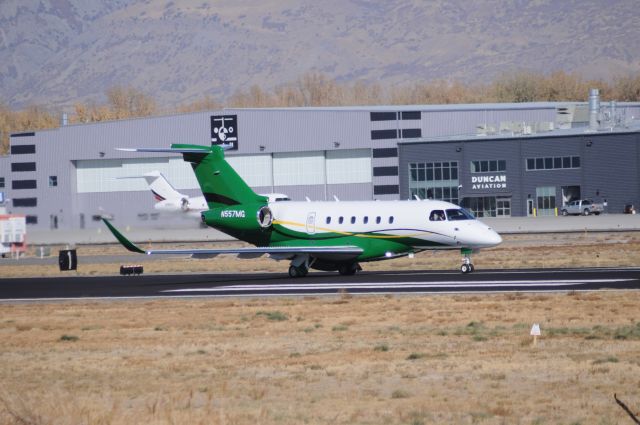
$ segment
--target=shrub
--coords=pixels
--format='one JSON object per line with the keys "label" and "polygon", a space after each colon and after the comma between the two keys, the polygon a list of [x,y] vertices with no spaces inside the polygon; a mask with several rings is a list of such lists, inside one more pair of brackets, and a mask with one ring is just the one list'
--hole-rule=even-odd
{"label": "shrub", "polygon": [[74,342],[80,339],[79,338],[79,337],[72,335],[68,335],[64,334],[66,335],[62,335],[59,340],[62,341],[67,341]]}
{"label": "shrub", "polygon": [[397,399],[406,398],[410,397],[410,394],[407,392],[403,390],[396,390],[392,392],[391,397],[393,399]]}
{"label": "shrub", "polygon": [[427,356],[423,353],[411,353],[407,358],[407,360],[417,360],[425,357]]}
{"label": "shrub", "polygon": [[381,344],[380,344],[374,347],[374,351],[382,352],[386,352],[389,350],[389,346],[385,343]]}
{"label": "shrub", "polygon": [[288,320],[288,316],[286,314],[279,311],[260,311],[256,313],[256,316],[263,316],[267,318],[268,320],[273,321],[283,321]]}

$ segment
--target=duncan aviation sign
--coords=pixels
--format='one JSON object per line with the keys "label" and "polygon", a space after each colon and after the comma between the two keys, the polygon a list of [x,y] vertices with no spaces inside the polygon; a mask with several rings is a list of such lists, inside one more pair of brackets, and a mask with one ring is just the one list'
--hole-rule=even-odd
{"label": "duncan aviation sign", "polygon": [[472,190],[493,189],[507,189],[507,182],[506,175],[485,175],[481,176],[471,176],[471,186]]}

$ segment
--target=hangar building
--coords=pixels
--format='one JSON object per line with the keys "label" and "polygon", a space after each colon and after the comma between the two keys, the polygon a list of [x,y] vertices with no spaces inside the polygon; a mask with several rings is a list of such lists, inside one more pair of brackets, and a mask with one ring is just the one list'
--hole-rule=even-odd
{"label": "hangar building", "polygon": [[155,170],[162,172],[179,191],[195,197],[201,193],[189,165],[179,157],[161,153],[145,154],[117,151],[116,147],[167,147],[172,143],[212,144],[231,143],[234,147],[226,156],[239,173],[258,193],[284,193],[294,200],[339,200],[406,199],[414,195],[449,200],[465,205],[481,216],[523,216],[537,209],[539,214],[546,214],[567,199],[582,196],[607,198],[611,212],[617,212],[627,203],[640,203],[638,167],[640,157],[639,134],[635,118],[640,116],[639,103],[623,103],[601,106],[584,102],[303,108],[233,109],[85,124],[63,125],[59,129],[13,134],[10,138],[10,155],[0,158],[0,198],[9,213],[25,214],[32,229],[79,229],[100,227],[99,215],[112,215],[120,226],[161,228],[166,225],[192,227],[194,219],[162,214],[153,209],[154,199],[140,175]]}

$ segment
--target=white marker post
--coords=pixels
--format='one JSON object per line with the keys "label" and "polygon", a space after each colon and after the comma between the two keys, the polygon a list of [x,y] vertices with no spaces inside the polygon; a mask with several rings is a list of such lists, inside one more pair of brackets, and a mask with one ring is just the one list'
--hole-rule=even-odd
{"label": "white marker post", "polygon": [[537,337],[540,336],[541,336],[541,332],[539,324],[535,323],[532,327],[530,333],[531,336],[533,336],[533,345],[536,346],[537,342]]}

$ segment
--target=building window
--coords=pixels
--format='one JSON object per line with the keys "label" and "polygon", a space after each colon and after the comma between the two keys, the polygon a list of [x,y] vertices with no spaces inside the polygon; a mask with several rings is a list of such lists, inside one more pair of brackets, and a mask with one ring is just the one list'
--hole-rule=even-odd
{"label": "building window", "polygon": [[526,167],[527,171],[547,170],[568,169],[579,169],[581,166],[579,156],[566,156],[562,157],[555,157],[533,158],[526,158]]}
{"label": "building window", "polygon": [[402,129],[401,131],[401,135],[403,139],[408,138],[420,138],[421,136],[421,129],[419,128],[416,128],[412,129]]}
{"label": "building window", "polygon": [[394,129],[389,129],[391,130],[372,130],[371,133],[371,139],[373,140],[390,139],[396,139],[398,136],[398,130]]}
{"label": "building window", "polygon": [[441,162],[417,163],[409,163],[409,186],[411,197],[417,196],[421,199],[436,199],[457,204],[459,203],[459,197],[458,190],[459,184],[458,161],[443,161]]}
{"label": "building window", "polygon": [[17,163],[11,163],[11,171],[14,172],[21,172],[36,171],[36,163],[34,162],[21,162]]}
{"label": "building window", "polygon": [[0,177],[0,188],[5,188],[5,179],[4,177]]}
{"label": "building window", "polygon": [[13,180],[12,183],[12,189],[16,190],[21,189],[36,189],[37,185],[36,180]]}
{"label": "building window", "polygon": [[386,195],[399,194],[399,185],[375,185],[374,188],[374,195]]}
{"label": "building window", "polygon": [[404,120],[420,120],[421,118],[421,112],[419,111],[405,111],[401,112],[401,119]]}
{"label": "building window", "polygon": [[398,176],[398,167],[396,166],[388,166],[386,167],[374,167],[373,170],[373,175],[374,177],[385,176]]}
{"label": "building window", "polygon": [[49,176],[49,187],[57,187],[58,183],[57,180],[57,176]]}
{"label": "building window", "polygon": [[36,150],[35,145],[12,145],[10,149],[10,153],[11,155],[22,154],[35,154]]}
{"label": "building window", "polygon": [[496,201],[496,211],[497,217],[510,217],[511,215],[511,199],[509,198],[497,198]]}
{"label": "building window", "polygon": [[387,121],[396,120],[397,118],[397,112],[370,112],[370,120],[373,121]]}
{"label": "building window", "polygon": [[372,157],[375,158],[383,158],[398,157],[398,149],[396,148],[378,148],[372,150]]}
{"label": "building window", "polygon": [[496,198],[490,196],[488,197],[472,197],[464,198],[463,202],[463,206],[473,213],[477,217],[496,217]]}
{"label": "building window", "polygon": [[471,173],[476,173],[499,172],[506,172],[506,160],[481,160],[479,161],[471,161]]}
{"label": "building window", "polygon": [[33,197],[35,198],[15,198],[12,200],[14,208],[15,207],[36,207],[37,205],[37,198]]}
{"label": "building window", "polygon": [[24,132],[20,133],[14,133],[10,135],[11,138],[22,137],[31,137],[35,136],[35,132]]}

